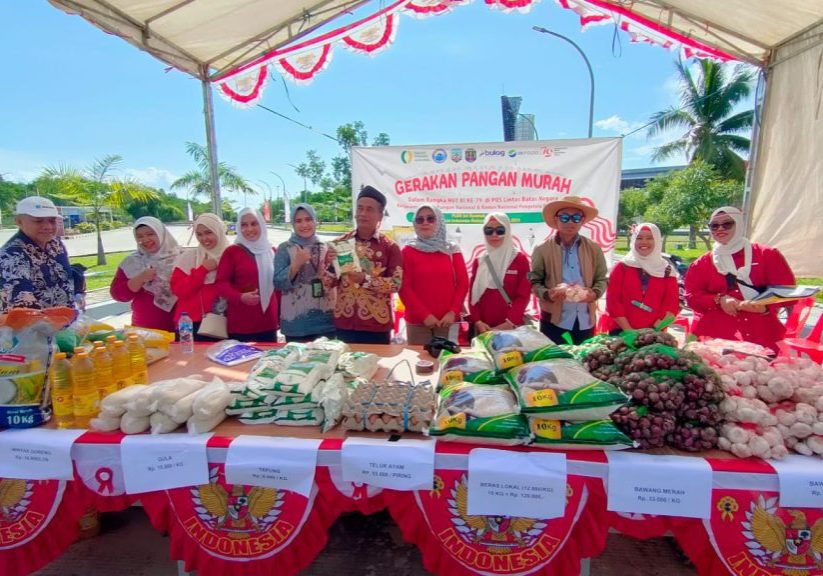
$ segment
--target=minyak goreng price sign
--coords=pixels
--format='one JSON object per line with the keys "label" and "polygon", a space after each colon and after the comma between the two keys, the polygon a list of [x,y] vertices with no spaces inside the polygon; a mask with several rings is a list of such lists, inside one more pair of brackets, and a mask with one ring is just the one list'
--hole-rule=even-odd
{"label": "minyak goreng price sign", "polygon": [[400,147],[357,147],[352,149],[352,179],[355,198],[362,185],[372,185],[385,194],[388,201],[382,229],[393,234],[401,244],[413,233],[413,214],[422,203],[434,204],[444,212],[450,240],[458,243],[468,260],[474,255],[475,249],[483,244],[482,221],[487,212],[504,211],[511,219],[515,242],[528,254],[552,232],[542,219],[542,208],[548,202],[571,195],[579,196],[599,209],[599,217],[584,226],[582,233],[598,242],[606,253],[614,249],[620,178],[622,142],[619,138],[597,138],[592,139],[518,142],[458,144]]}

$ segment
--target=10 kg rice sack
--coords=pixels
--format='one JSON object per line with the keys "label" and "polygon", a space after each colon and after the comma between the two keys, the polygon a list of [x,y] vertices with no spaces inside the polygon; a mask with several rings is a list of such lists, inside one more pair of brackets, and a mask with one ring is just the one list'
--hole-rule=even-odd
{"label": "10 kg rice sack", "polygon": [[496,370],[501,372],[522,364],[546,359],[563,358],[571,358],[570,354],[558,346],[542,333],[530,326],[521,326],[511,330],[491,330],[481,334],[473,340],[473,347],[478,346],[484,347],[492,357]]}
{"label": "10 kg rice sack", "polygon": [[619,450],[636,447],[633,441],[620,431],[611,420],[607,419],[586,422],[570,423],[562,422],[558,420],[535,415],[528,415],[529,428],[534,437],[532,446],[540,448],[571,450]]}
{"label": "10 kg rice sack", "polygon": [[477,383],[500,383],[500,378],[496,372],[495,366],[490,356],[482,349],[470,349],[455,353],[451,353],[445,350],[440,355],[440,374],[438,384],[438,389],[442,389],[448,385],[463,381]]}
{"label": "10 kg rice sack", "polygon": [[462,382],[449,386],[440,392],[440,402],[435,418],[429,430],[429,435],[453,441],[480,442],[507,445],[525,444],[530,440],[530,434],[526,420],[521,414],[516,398],[508,385],[478,384]]}
{"label": "10 kg rice sack", "polygon": [[506,378],[516,392],[521,409],[525,413],[540,413],[557,420],[576,421],[598,420],[606,417],[629,400],[628,396],[612,385],[592,376],[578,361],[570,359],[556,359],[529,363],[512,369],[506,374]]}

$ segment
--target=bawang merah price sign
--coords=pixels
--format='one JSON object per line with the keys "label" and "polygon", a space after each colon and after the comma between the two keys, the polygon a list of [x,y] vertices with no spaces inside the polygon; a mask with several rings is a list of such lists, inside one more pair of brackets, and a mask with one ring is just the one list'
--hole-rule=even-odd
{"label": "bawang merah price sign", "polygon": [[618,138],[591,139],[520,142],[454,144],[401,147],[357,147],[352,149],[352,184],[355,192],[365,185],[373,185],[387,196],[387,206],[382,228],[384,232],[391,232],[400,244],[413,234],[412,222],[414,213],[421,204],[433,204],[444,212],[449,239],[459,245],[465,257],[470,259],[477,246],[483,245],[482,221],[489,212],[504,212],[510,217],[515,244],[528,254],[551,233],[543,220],[542,209],[548,202],[572,195],[580,197],[600,210],[598,217],[584,226],[582,233],[598,242],[606,253],[613,249],[616,238],[616,225],[620,180],[622,141]]}

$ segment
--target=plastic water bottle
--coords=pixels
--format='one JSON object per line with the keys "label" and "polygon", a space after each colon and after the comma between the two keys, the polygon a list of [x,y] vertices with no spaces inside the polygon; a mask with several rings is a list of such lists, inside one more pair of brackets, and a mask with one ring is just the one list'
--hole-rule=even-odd
{"label": "plastic water bottle", "polygon": [[119,391],[134,383],[131,377],[131,360],[124,342],[119,340],[114,342],[110,351],[112,357],[113,377]]}
{"label": "plastic water bottle", "polygon": [[144,385],[148,384],[147,362],[146,361],[145,349],[137,334],[129,334],[127,344],[127,348],[130,357],[131,375],[134,384],[140,384]]}
{"label": "plastic water bottle", "polygon": [[71,364],[67,357],[66,353],[59,352],[54,355],[49,371],[49,380],[51,388],[51,394],[55,420],[58,428],[64,429],[74,427],[73,389],[71,375]]}
{"label": "plastic water bottle", "polygon": [[107,396],[118,390],[117,382],[113,377],[113,365],[112,358],[104,344],[98,343],[93,352],[93,359],[95,367],[95,381],[97,386],[101,401]]}
{"label": "plastic water bottle", "polygon": [[184,354],[191,354],[194,350],[194,337],[193,322],[191,318],[186,312],[182,312],[178,324],[178,332],[181,349]]}
{"label": "plastic water bottle", "polygon": [[95,370],[94,363],[86,352],[80,352],[73,357],[72,362],[73,400],[75,426],[79,428],[88,428],[90,419],[98,415],[99,409],[99,393],[95,383]]}

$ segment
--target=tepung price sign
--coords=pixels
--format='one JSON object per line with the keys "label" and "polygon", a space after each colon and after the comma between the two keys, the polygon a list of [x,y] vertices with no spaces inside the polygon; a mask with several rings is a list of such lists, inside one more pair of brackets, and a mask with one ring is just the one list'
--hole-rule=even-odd
{"label": "tepung price sign", "polygon": [[322,440],[293,438],[279,438],[242,435],[235,438],[230,445],[227,453],[225,465],[225,475],[227,483],[257,486],[289,490],[309,497],[314,479],[317,461],[317,451]]}
{"label": "tepung price sign", "polygon": [[121,441],[121,452],[124,482],[127,494],[135,494],[191,486],[195,486],[209,483],[209,473],[207,457],[207,443],[212,434],[191,435],[185,434],[170,434],[166,435],[128,436]]}

